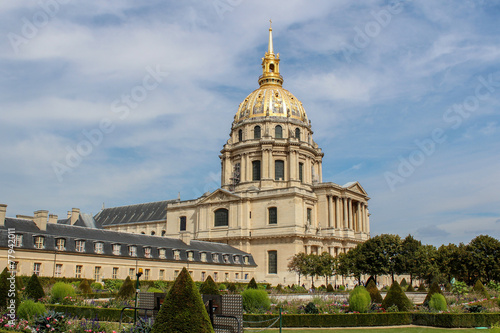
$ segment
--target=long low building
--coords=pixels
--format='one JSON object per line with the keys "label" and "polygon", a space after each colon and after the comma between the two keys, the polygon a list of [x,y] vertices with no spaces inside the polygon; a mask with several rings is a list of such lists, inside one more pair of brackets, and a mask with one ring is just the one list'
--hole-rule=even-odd
{"label": "long low building", "polygon": [[152,235],[135,234],[99,229],[92,225],[84,214],[61,220],[45,211],[36,211],[33,217],[29,216],[6,217],[6,205],[0,205],[0,258],[20,275],[30,275],[34,273],[41,276],[88,278],[99,282],[106,278],[124,279],[128,276],[134,277],[140,267],[144,273],[142,279],[151,280],[173,280],[185,266],[195,280],[203,281],[210,274],[217,282],[248,281],[253,277],[256,266],[252,255],[226,244],[194,240],[183,241],[178,239]]}

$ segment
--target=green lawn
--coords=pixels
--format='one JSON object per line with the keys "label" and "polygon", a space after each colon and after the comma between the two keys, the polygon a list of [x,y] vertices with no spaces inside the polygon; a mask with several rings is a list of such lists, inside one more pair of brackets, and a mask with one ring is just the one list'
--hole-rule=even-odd
{"label": "green lawn", "polygon": [[[283,328],[281,332],[298,333],[367,333],[369,332],[384,333],[442,333],[454,331],[454,332],[469,333],[489,332],[491,330],[463,329],[452,329],[438,328],[416,327],[397,327],[395,328],[363,328],[365,329],[355,328],[350,329],[342,328],[329,328],[307,329],[297,329]],[[269,329],[267,330],[261,332],[263,333],[275,333],[279,332],[279,329]],[[245,332],[252,332],[257,330],[245,328]]]}

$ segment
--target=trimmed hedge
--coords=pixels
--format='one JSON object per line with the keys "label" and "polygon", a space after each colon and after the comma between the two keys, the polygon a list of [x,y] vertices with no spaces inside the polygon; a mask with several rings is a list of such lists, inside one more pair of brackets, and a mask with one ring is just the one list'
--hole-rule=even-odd
{"label": "trimmed hedge", "polygon": [[[57,305],[53,304],[46,304],[46,308],[59,312],[71,317],[76,317],[80,319],[86,318],[87,319],[92,319],[97,318],[101,321],[108,321],[119,322],[120,318],[121,309],[109,308],[98,308],[90,306]],[[124,322],[129,322],[133,320],[134,314],[134,310],[130,309],[124,310],[123,319]]]}
{"label": "trimmed hedge", "polygon": [[[376,326],[418,325],[450,328],[471,327],[479,327],[490,326],[500,321],[500,313],[472,313],[462,314],[440,313],[441,314],[423,313],[395,312],[397,313],[371,313],[349,314],[320,314],[316,315],[308,314],[286,314],[282,315],[282,319],[283,327],[354,327],[359,326],[363,327]],[[266,315],[244,314],[243,320],[248,323],[244,327],[267,327],[271,321],[270,319],[276,319],[278,315]],[[259,321],[263,323],[251,323]],[[273,326],[278,327],[278,323]],[[270,321],[262,322],[266,320]]]}

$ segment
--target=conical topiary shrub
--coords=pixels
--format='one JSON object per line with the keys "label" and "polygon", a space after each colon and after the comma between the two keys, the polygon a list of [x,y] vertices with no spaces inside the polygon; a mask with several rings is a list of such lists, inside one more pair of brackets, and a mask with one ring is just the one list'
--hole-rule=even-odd
{"label": "conical topiary shrub", "polygon": [[132,281],[128,275],[126,279],[120,288],[117,295],[117,298],[122,299],[131,299],[135,294],[135,289],[134,284]]}
{"label": "conical topiary shrub", "polygon": [[33,274],[29,280],[25,290],[27,297],[32,299],[36,301],[45,296],[45,293],[40,283],[37,275]]}
{"label": "conical topiary shrub", "polygon": [[420,284],[417,290],[419,292],[425,292],[427,291],[424,284]]}
{"label": "conical topiary shrub", "polygon": [[478,294],[483,296],[488,299],[490,298],[490,296],[483,284],[482,284],[480,280],[477,280],[473,288],[472,287],[472,291],[477,293]]}
{"label": "conical topiary shrub", "polygon": [[211,324],[210,319],[204,305],[200,294],[186,268],[183,268],[166,297],[156,318],[152,329],[152,333],[208,333],[213,333],[214,331]]}
{"label": "conical topiary shrub", "polygon": [[366,289],[369,293],[371,298],[371,302],[379,304],[382,303],[383,299],[374,281],[375,280],[370,280],[370,281],[367,286]]}
{"label": "conical topiary shrub", "polygon": [[88,281],[88,280],[84,279],[86,280],[81,281],[79,285],[78,284],[78,288],[82,294],[87,295],[93,292],[90,285]]}
{"label": "conical topiary shrub", "polygon": [[220,293],[219,288],[210,275],[209,275],[205,281],[201,284],[199,292],[204,295],[219,295]]}
{"label": "conical topiary shrub", "polygon": [[5,267],[5,268],[0,275],[0,308],[6,308],[8,305],[9,282],[8,279],[9,276],[7,267]]}
{"label": "conical topiary shrub", "polygon": [[404,277],[400,284],[400,287],[404,290],[406,290],[406,288],[408,285],[408,284],[405,278]]}
{"label": "conical topiary shrub", "polygon": [[443,294],[439,285],[435,280],[431,285],[428,292],[426,297],[423,303],[424,306],[428,306],[428,304],[433,294],[436,293]]}
{"label": "conical topiary shrub", "polygon": [[382,308],[387,309],[395,305],[397,306],[399,311],[409,311],[413,306],[412,302],[408,298],[396,280],[391,286],[387,293],[387,294],[382,303]]}
{"label": "conical topiary shrub", "polygon": [[406,290],[406,292],[415,292],[415,291],[414,287],[410,284]]}
{"label": "conical topiary shrub", "polygon": [[258,286],[254,278],[252,278],[249,283],[247,287],[247,289],[258,289]]}

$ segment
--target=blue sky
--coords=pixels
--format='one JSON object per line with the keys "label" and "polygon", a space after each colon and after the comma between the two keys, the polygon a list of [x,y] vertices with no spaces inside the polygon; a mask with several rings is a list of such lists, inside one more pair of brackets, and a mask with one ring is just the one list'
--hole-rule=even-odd
{"label": "blue sky", "polygon": [[229,134],[232,120],[240,102],[255,88],[261,71],[260,63],[267,46],[269,18],[273,20],[274,49],[281,54],[280,70],[285,79],[284,86],[302,101],[314,129],[314,139],[324,151],[323,180],[342,184],[358,180],[372,198],[369,203],[372,235],[384,233],[411,234],[428,244],[467,243],[480,233],[500,238],[500,35],[500,1],[313,1],[259,1],[237,0],[188,1],[102,1],[42,0],[38,2],[19,0],[0,3],[0,190],[0,203],[8,204],[7,217],[43,209],[62,217],[74,206],[88,213],[97,213],[104,203],[106,207],[171,199],[191,199],[220,186],[220,163],[218,155]]}

